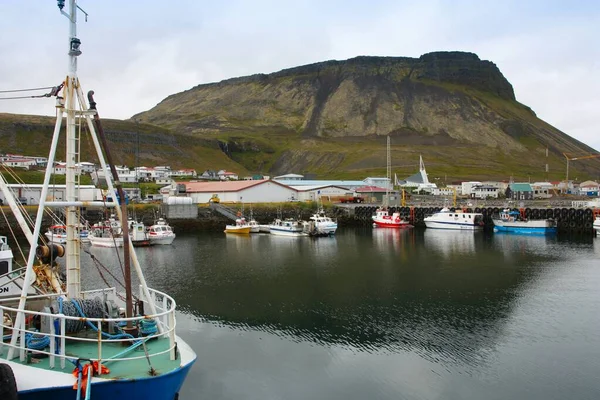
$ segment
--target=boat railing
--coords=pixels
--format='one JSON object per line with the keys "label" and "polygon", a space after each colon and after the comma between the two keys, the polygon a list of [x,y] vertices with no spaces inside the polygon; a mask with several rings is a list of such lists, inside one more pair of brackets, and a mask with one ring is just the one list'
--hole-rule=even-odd
{"label": "boat railing", "polygon": [[[0,356],[4,355],[2,346],[7,346],[6,360],[14,358],[16,351],[21,362],[25,361],[28,354],[49,358],[49,366],[54,369],[57,359],[60,361],[60,368],[64,369],[67,361],[74,364],[80,360],[68,344],[97,342],[97,356],[91,360],[101,364],[121,362],[145,358],[149,360],[153,357],[168,353],[172,361],[177,358],[177,348],[175,340],[176,321],[175,316],[176,303],[174,299],[162,292],[148,288],[150,299],[145,298],[141,285],[139,299],[143,301],[145,310],[154,308],[157,313],[132,317],[100,318],[91,318],[40,311],[22,310],[5,305],[8,301],[13,305],[19,298],[4,299],[0,300],[0,311],[3,317],[0,321]],[[109,326],[120,326],[129,322],[134,326],[155,321],[157,329],[145,335],[137,337],[122,334],[116,335],[109,331]],[[134,349],[155,338],[168,338],[170,344],[166,349],[160,345],[160,350],[153,351],[149,348],[140,356],[126,356]],[[66,333],[67,320],[84,322],[96,333],[93,337]],[[114,287],[82,292],[82,300],[100,296],[114,301],[119,295]],[[27,322],[39,318],[48,318],[51,322],[47,324],[50,332],[41,332],[31,327],[27,327]],[[124,350],[108,358],[103,358],[103,347],[122,343]],[[41,295],[28,296],[28,301],[57,299],[63,294],[45,294]],[[42,348],[33,348],[27,344],[32,338],[38,343],[48,343]],[[16,316],[21,311],[24,315],[19,326],[16,326]],[[13,335],[17,335],[18,341],[8,341]],[[84,357],[86,361],[90,359],[88,354]],[[67,354],[67,346],[70,350]]]}

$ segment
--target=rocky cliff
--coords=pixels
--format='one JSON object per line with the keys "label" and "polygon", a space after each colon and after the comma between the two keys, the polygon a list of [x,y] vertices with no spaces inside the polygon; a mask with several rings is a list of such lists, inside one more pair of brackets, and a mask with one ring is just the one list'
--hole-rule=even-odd
{"label": "rocky cliff", "polygon": [[[149,111],[135,115],[134,119],[162,126],[197,137],[214,137],[219,139],[228,156],[250,169],[267,173],[306,172],[342,176],[381,172],[385,165],[384,135],[392,135],[394,165],[403,173],[413,171],[420,152],[439,175],[450,175],[456,178],[526,176],[545,178],[545,164],[550,164],[551,176],[564,176],[564,152],[583,154],[594,152],[590,148],[538,119],[532,110],[516,101],[512,86],[493,62],[481,60],[476,54],[460,52],[434,52],[417,58],[397,57],[358,57],[344,61],[328,61],[284,70],[270,74],[261,74],[197,86],[187,91],[170,96]],[[599,174],[600,163],[592,161],[578,165],[582,173]],[[546,147],[551,156],[545,157]]]}

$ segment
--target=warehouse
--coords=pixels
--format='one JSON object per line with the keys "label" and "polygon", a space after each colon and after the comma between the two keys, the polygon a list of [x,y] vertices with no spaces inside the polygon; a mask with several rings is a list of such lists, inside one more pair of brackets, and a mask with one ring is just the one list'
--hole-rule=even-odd
{"label": "warehouse", "polygon": [[208,203],[211,198],[217,198],[222,203],[262,203],[294,201],[298,199],[298,192],[292,188],[288,186],[272,180],[244,180],[242,181],[202,182],[178,182],[179,185],[185,185],[185,195],[192,198],[193,203]]}

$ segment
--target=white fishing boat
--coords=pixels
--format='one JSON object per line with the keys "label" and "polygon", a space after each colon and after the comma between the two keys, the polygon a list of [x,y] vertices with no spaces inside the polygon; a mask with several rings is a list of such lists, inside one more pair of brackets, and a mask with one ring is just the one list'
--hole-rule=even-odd
{"label": "white fishing boat", "polygon": [[494,232],[505,232],[527,234],[553,234],[557,233],[557,222],[552,219],[547,219],[535,220],[524,218],[519,211],[517,211],[506,208],[501,211],[498,216],[493,217],[492,219],[494,226]]}
{"label": "white fishing boat", "polygon": [[[124,294],[107,285],[83,291],[80,263],[80,241],[77,235],[78,212],[82,206],[115,208],[118,218],[124,220],[126,211],[113,201],[82,201],[78,196],[75,164],[79,161],[78,145],[81,134],[89,133],[109,189],[114,192],[113,178],[117,177],[91,92],[88,94],[89,109],[76,73],[78,57],[81,53],[76,31],[78,6],[76,0],[69,0],[69,13],[63,11],[65,1],[58,0],[60,12],[68,17],[70,26],[69,45],[70,70],[64,82],[49,94],[56,97],[56,122],[35,222],[31,230],[2,176],[0,187],[30,245],[25,269],[8,272],[12,282],[0,287],[2,294],[16,282],[19,286],[18,295],[0,298],[0,334],[4,338],[0,345],[0,392],[2,399],[38,400],[89,399],[176,399],[186,376],[196,358],[194,351],[175,333],[176,303],[168,294],[149,288],[124,224],[125,243],[122,268],[112,269],[123,273]],[[66,152],[66,188],[64,201],[48,201],[48,190],[64,115],[66,118]],[[45,207],[66,208],[66,244],[37,245]],[[141,284],[136,292],[136,313],[131,282],[130,261]],[[61,279],[59,259],[64,254],[65,285]],[[87,132],[77,124],[87,124]],[[118,192],[124,197],[121,186],[117,186]],[[111,179],[108,164],[113,174]]]}
{"label": "white fishing boat", "polygon": [[309,226],[309,234],[315,236],[327,236],[335,234],[338,227],[337,221],[334,221],[332,218],[328,217],[323,209],[320,209],[310,217]]}
{"label": "white fishing boat", "polygon": [[59,244],[66,244],[67,238],[66,231],[66,227],[63,225],[51,225],[48,229],[44,234],[48,240],[48,241]]}
{"label": "white fishing boat", "polygon": [[134,247],[147,247],[153,245],[149,235],[148,230],[145,225],[141,222],[129,219],[128,224],[130,239]]}
{"label": "white fishing boat", "polygon": [[[48,241],[53,243],[62,244],[66,244],[67,238],[66,231],[66,227],[63,225],[51,225],[48,229],[44,234]],[[89,242],[88,236],[89,230],[83,226],[79,224],[78,229],[80,240],[85,243]]]}
{"label": "white fishing boat", "polygon": [[253,218],[252,218],[248,221],[248,225],[250,226],[250,233],[259,233],[260,231],[260,226],[257,221]]}
{"label": "white fishing boat", "polygon": [[99,247],[123,247],[124,243],[121,227],[116,230],[112,227],[108,225],[102,224],[94,224],[91,229],[89,233],[87,238],[92,246]]}
{"label": "white fishing boat", "polygon": [[269,225],[269,230],[271,235],[288,236],[300,237],[303,236],[309,236],[305,229],[305,223],[302,221],[291,219],[276,219],[273,223]]}
{"label": "white fishing boat", "polygon": [[148,230],[148,235],[152,244],[155,245],[170,245],[174,240],[177,237],[172,228],[165,219],[159,218]]}
{"label": "white fishing boat", "polygon": [[458,210],[452,211],[447,207],[445,207],[431,215],[424,218],[424,221],[427,228],[457,230],[480,230],[484,228],[483,213],[463,212],[463,210]]}

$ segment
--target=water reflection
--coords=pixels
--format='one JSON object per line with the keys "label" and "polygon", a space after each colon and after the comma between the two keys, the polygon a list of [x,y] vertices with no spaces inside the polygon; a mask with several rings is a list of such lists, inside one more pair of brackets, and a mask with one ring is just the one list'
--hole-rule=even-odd
{"label": "water reflection", "polygon": [[[592,316],[599,305],[595,281],[588,285],[586,269],[597,270],[593,257],[599,255],[599,242],[563,242],[551,238],[478,233],[446,235],[443,231],[422,230],[400,231],[369,229],[341,229],[334,238],[284,238],[267,235],[254,235],[240,239],[221,234],[202,234],[178,237],[174,245],[139,250],[139,257],[144,260],[149,285],[172,294],[186,314],[177,320],[180,332],[199,352],[200,360],[183,390],[192,397],[201,392],[208,398],[363,398],[370,394],[377,398],[487,398],[486,393],[503,393],[493,398],[549,398],[553,396],[523,396],[530,388],[549,387],[543,394],[554,393],[552,383],[557,375],[550,366],[557,359],[573,357],[568,369],[578,372],[573,384],[589,389],[597,374],[597,320]],[[512,390],[515,382],[527,382],[522,390]],[[116,272],[118,264],[107,259]],[[584,381],[585,373],[595,376]]]}
{"label": "water reflection", "polygon": [[436,229],[426,229],[424,233],[424,246],[429,250],[441,253],[447,258],[448,258],[454,255],[461,256],[472,255],[475,251],[475,238],[481,236],[483,232],[456,231]]}

